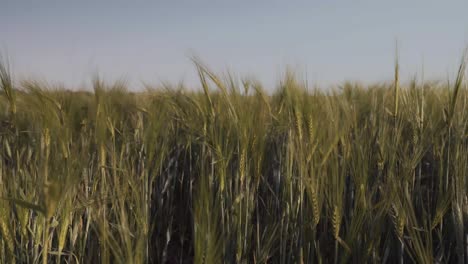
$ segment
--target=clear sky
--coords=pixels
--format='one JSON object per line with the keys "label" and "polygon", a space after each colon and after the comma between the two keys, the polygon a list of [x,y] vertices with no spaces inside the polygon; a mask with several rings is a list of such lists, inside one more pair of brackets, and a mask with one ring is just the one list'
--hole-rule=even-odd
{"label": "clear sky", "polygon": [[332,1],[257,1],[253,0],[219,1],[194,0],[190,1],[104,1],[0,0],[0,51],[9,57],[17,78],[32,77],[61,82],[71,86],[78,86],[89,82],[93,74],[97,72],[107,79],[125,78],[135,87],[141,87],[140,81],[155,83],[184,81],[188,84],[196,84],[196,72],[189,59],[189,55],[196,55],[217,72],[229,70],[241,76],[252,75],[268,86],[275,84],[288,65],[307,78],[309,82],[324,85],[337,84],[345,80],[355,80],[369,82],[392,79],[395,41],[398,38],[402,76],[407,79],[420,72],[423,64],[426,78],[442,78],[453,77],[464,49],[468,42],[468,1],[395,0],[391,1]]}

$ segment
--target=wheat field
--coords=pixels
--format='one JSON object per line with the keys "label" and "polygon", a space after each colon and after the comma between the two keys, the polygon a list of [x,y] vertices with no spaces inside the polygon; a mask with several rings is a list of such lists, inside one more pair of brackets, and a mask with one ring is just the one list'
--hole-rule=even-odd
{"label": "wheat field", "polygon": [[395,64],[395,82],[372,85],[346,83],[334,90],[309,89],[292,74],[287,74],[272,93],[257,81],[216,75],[196,59],[193,66],[199,75],[201,90],[174,86],[131,92],[124,82],[108,83],[96,77],[89,91],[75,91],[33,80],[16,80],[5,62],[1,62],[0,128],[0,263],[373,263],[463,263],[468,261],[468,93],[464,79],[465,59],[460,65],[456,80],[449,82],[427,82],[417,80],[400,85],[398,63]]}

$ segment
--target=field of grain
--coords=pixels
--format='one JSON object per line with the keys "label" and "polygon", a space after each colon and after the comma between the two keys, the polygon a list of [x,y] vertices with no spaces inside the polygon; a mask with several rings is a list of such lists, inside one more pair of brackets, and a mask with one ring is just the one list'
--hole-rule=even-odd
{"label": "field of grain", "polygon": [[96,77],[90,91],[72,91],[35,81],[13,79],[7,63],[1,64],[0,131],[0,263],[413,263],[462,263],[468,260],[468,93],[464,79],[465,64],[461,63],[456,80],[438,83],[416,80],[406,85],[400,85],[396,63],[394,83],[366,86],[348,83],[335,90],[310,90],[292,74],[287,74],[272,94],[255,81],[221,78],[195,60],[194,69],[199,72],[201,90],[194,90],[176,86],[131,93],[123,82],[107,83]]}

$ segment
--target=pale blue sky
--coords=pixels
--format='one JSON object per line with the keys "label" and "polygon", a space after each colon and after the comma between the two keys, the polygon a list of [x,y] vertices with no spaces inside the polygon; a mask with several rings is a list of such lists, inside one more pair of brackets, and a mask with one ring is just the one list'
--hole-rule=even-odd
{"label": "pale blue sky", "polygon": [[455,73],[463,50],[468,43],[468,1],[425,1],[421,0],[367,1],[255,1],[251,0],[225,1],[60,1],[43,0],[39,1],[0,0],[0,50],[9,56],[16,76],[21,78],[30,76],[60,82],[73,86],[88,83],[94,73],[98,72],[109,80],[125,76],[135,88],[141,87],[139,80],[154,83],[165,81],[176,82],[182,80],[189,84],[196,84],[196,74],[188,56],[194,54],[199,56],[213,69],[219,72],[228,69],[241,76],[254,75],[268,86],[274,85],[288,65],[307,77],[309,82],[327,85],[340,83],[345,80],[358,80],[368,82],[391,79],[394,59],[395,38],[399,43],[402,76],[407,79],[420,72],[424,61],[425,76],[429,78],[445,78]]}

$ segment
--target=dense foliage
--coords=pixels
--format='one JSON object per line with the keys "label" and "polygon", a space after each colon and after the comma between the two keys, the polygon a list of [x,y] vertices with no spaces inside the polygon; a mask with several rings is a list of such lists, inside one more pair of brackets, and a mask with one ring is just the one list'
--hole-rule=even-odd
{"label": "dense foliage", "polygon": [[468,257],[468,104],[468,92],[463,81],[464,63],[454,83],[425,83],[416,81],[400,88],[397,69],[395,83],[369,86],[348,83],[333,91],[309,90],[289,74],[273,94],[265,93],[258,82],[219,78],[196,61],[202,89],[189,90],[178,87],[132,92],[126,90],[124,83],[109,84],[95,78],[93,92],[74,92],[33,81],[13,81],[5,64],[0,69],[2,92],[0,99],[0,263],[98,263],[327,263],[464,262]]}

